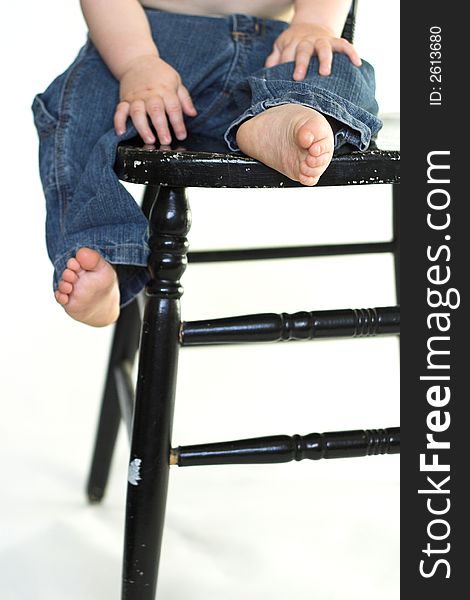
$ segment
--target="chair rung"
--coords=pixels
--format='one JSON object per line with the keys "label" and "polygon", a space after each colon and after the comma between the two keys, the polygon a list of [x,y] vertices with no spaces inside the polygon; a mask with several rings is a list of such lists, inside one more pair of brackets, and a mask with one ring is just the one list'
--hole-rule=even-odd
{"label": "chair rung", "polygon": [[355,254],[393,252],[395,247],[393,241],[387,242],[376,242],[345,244],[339,244],[283,247],[261,248],[250,248],[246,249],[194,251],[188,253],[188,262],[193,263],[227,261],[293,258],[323,256],[331,256]]}
{"label": "chair rung", "polygon": [[125,423],[129,439],[131,439],[133,414],[135,401],[134,386],[131,375],[132,371],[132,365],[130,361],[124,360],[114,368],[114,378],[122,419]]}
{"label": "chair rung", "polygon": [[400,325],[400,306],[363,309],[351,309],[308,312],[304,311],[291,314],[285,313],[278,314],[272,313],[239,316],[209,320],[183,322],[181,326],[180,341],[182,346],[212,344],[306,340],[335,337],[357,337],[399,333]]}
{"label": "chair rung", "polygon": [[357,430],[322,433],[312,433],[304,436],[296,435],[292,436],[282,435],[200,445],[182,446],[172,449],[170,455],[170,464],[183,466],[234,464],[257,464],[289,462],[294,460],[299,461],[305,459],[315,460],[323,459],[358,457],[382,454],[398,454],[400,450],[400,428],[394,427],[385,429]]}

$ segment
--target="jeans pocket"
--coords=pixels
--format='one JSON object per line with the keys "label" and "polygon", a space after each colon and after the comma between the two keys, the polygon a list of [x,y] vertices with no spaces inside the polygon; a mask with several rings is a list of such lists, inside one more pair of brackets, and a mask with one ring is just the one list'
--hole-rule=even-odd
{"label": "jeans pocket", "polygon": [[46,136],[53,133],[59,121],[49,112],[43,99],[43,94],[37,94],[33,100],[32,109],[36,127],[40,136]]}
{"label": "jeans pocket", "polygon": [[34,121],[39,137],[39,167],[42,184],[45,192],[51,185],[55,185],[55,132],[59,121],[49,112],[41,94],[35,96],[32,106]]}

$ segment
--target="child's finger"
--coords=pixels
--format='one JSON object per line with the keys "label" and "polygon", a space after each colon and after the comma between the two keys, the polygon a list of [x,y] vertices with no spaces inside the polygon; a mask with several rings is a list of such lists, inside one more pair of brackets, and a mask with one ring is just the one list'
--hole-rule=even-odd
{"label": "child's finger", "polygon": [[291,62],[295,60],[296,54],[297,43],[294,42],[287,45],[282,49],[281,57],[279,62],[282,63]]}
{"label": "child's finger", "polygon": [[180,85],[177,91],[177,94],[182,106],[184,113],[188,115],[193,117],[197,115],[197,111],[192,101],[192,99],[187,89],[184,85]]}
{"label": "child's finger", "polygon": [[275,45],[274,44],[273,50],[269,56],[267,58],[265,62],[265,67],[268,68],[272,67],[280,63],[281,52],[280,52],[279,48]]}
{"label": "child's finger", "polygon": [[324,39],[321,39],[316,42],[315,48],[319,63],[319,74],[326,76],[330,75],[331,71],[331,67],[333,55],[332,48],[330,42]]}
{"label": "child's finger", "polygon": [[126,130],[126,122],[129,115],[130,106],[128,102],[122,100],[117,106],[115,111],[114,120],[114,126],[115,130],[118,135],[123,135]]}
{"label": "child's finger", "polygon": [[347,55],[351,61],[355,66],[361,66],[362,62],[358,53],[352,44],[343,38],[334,41],[333,46],[334,49]]}
{"label": "child's finger", "polygon": [[309,66],[310,60],[314,52],[314,48],[313,44],[307,41],[303,41],[297,46],[295,58],[295,67],[293,75],[293,79],[296,81],[300,81],[303,80],[307,72]]}
{"label": "child's finger", "polygon": [[144,101],[142,100],[134,100],[130,106],[130,115],[133,123],[137,131],[145,143],[149,144],[153,144],[155,142],[155,138],[149,126],[147,117],[147,113]]}
{"label": "child's finger", "polygon": [[182,140],[187,137],[186,128],[184,123],[181,103],[176,93],[172,94],[169,94],[164,97],[165,110],[172,126],[177,139]]}
{"label": "child's finger", "polygon": [[164,102],[161,96],[153,96],[147,100],[146,109],[155,128],[159,140],[161,144],[166,145],[171,143],[171,135],[168,127],[168,123],[166,115]]}

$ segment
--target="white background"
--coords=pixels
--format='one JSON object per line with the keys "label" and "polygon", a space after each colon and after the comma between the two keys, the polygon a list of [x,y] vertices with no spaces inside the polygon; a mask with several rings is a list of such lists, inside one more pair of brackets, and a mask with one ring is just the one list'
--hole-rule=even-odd
{"label": "white background", "polygon": [[[3,7],[2,50],[2,220],[0,241],[2,258],[1,401],[2,486],[0,496],[0,597],[4,600],[111,600],[119,597],[124,502],[127,473],[127,441],[121,434],[107,497],[103,505],[88,507],[83,494],[112,329],[93,330],[70,320],[54,302],[51,289],[52,272],[44,245],[44,206],[37,168],[37,142],[29,107],[34,96],[67,67],[84,41],[85,29],[77,0],[21,1]],[[389,456],[268,466],[172,469],[158,598],[169,600],[252,600],[256,599],[338,600],[346,595],[351,600],[380,595],[382,600],[398,599],[398,495],[399,457]],[[399,424],[397,338],[384,338],[181,350],[174,432],[174,445],[275,434],[393,426]],[[190,236],[191,248],[316,243],[387,239],[391,236],[389,188],[222,191],[191,190],[193,226]],[[237,314],[394,305],[393,262],[388,254],[350,257],[189,266],[184,276],[183,318],[187,320]],[[379,104],[383,113],[399,113],[398,3],[361,0],[355,46],[376,68]],[[392,147],[388,133],[380,145]]]}

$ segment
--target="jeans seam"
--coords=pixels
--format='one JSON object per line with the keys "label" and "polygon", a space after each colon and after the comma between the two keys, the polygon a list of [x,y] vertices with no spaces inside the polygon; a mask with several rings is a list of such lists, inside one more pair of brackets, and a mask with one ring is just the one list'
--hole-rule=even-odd
{"label": "jeans seam", "polygon": [[67,75],[63,83],[62,91],[59,103],[57,128],[56,128],[54,140],[55,152],[55,170],[56,184],[59,200],[59,221],[62,234],[66,234],[65,223],[65,213],[68,205],[70,190],[70,186],[67,180],[67,161],[65,158],[66,152],[65,148],[66,128],[69,121],[70,117],[66,112],[70,103],[69,99],[73,88],[72,86],[82,67],[89,45],[88,39],[87,42],[80,52],[76,59],[75,63]]}
{"label": "jeans seam", "polygon": [[227,93],[226,91],[229,85],[230,80],[233,73],[237,64],[240,52],[240,47],[238,41],[232,38],[231,37],[234,48],[234,55],[225,81],[221,90],[211,104],[201,116],[202,120],[194,124],[194,128],[197,128],[207,123],[207,121],[213,113],[215,109],[217,109],[223,99],[226,97]]}

